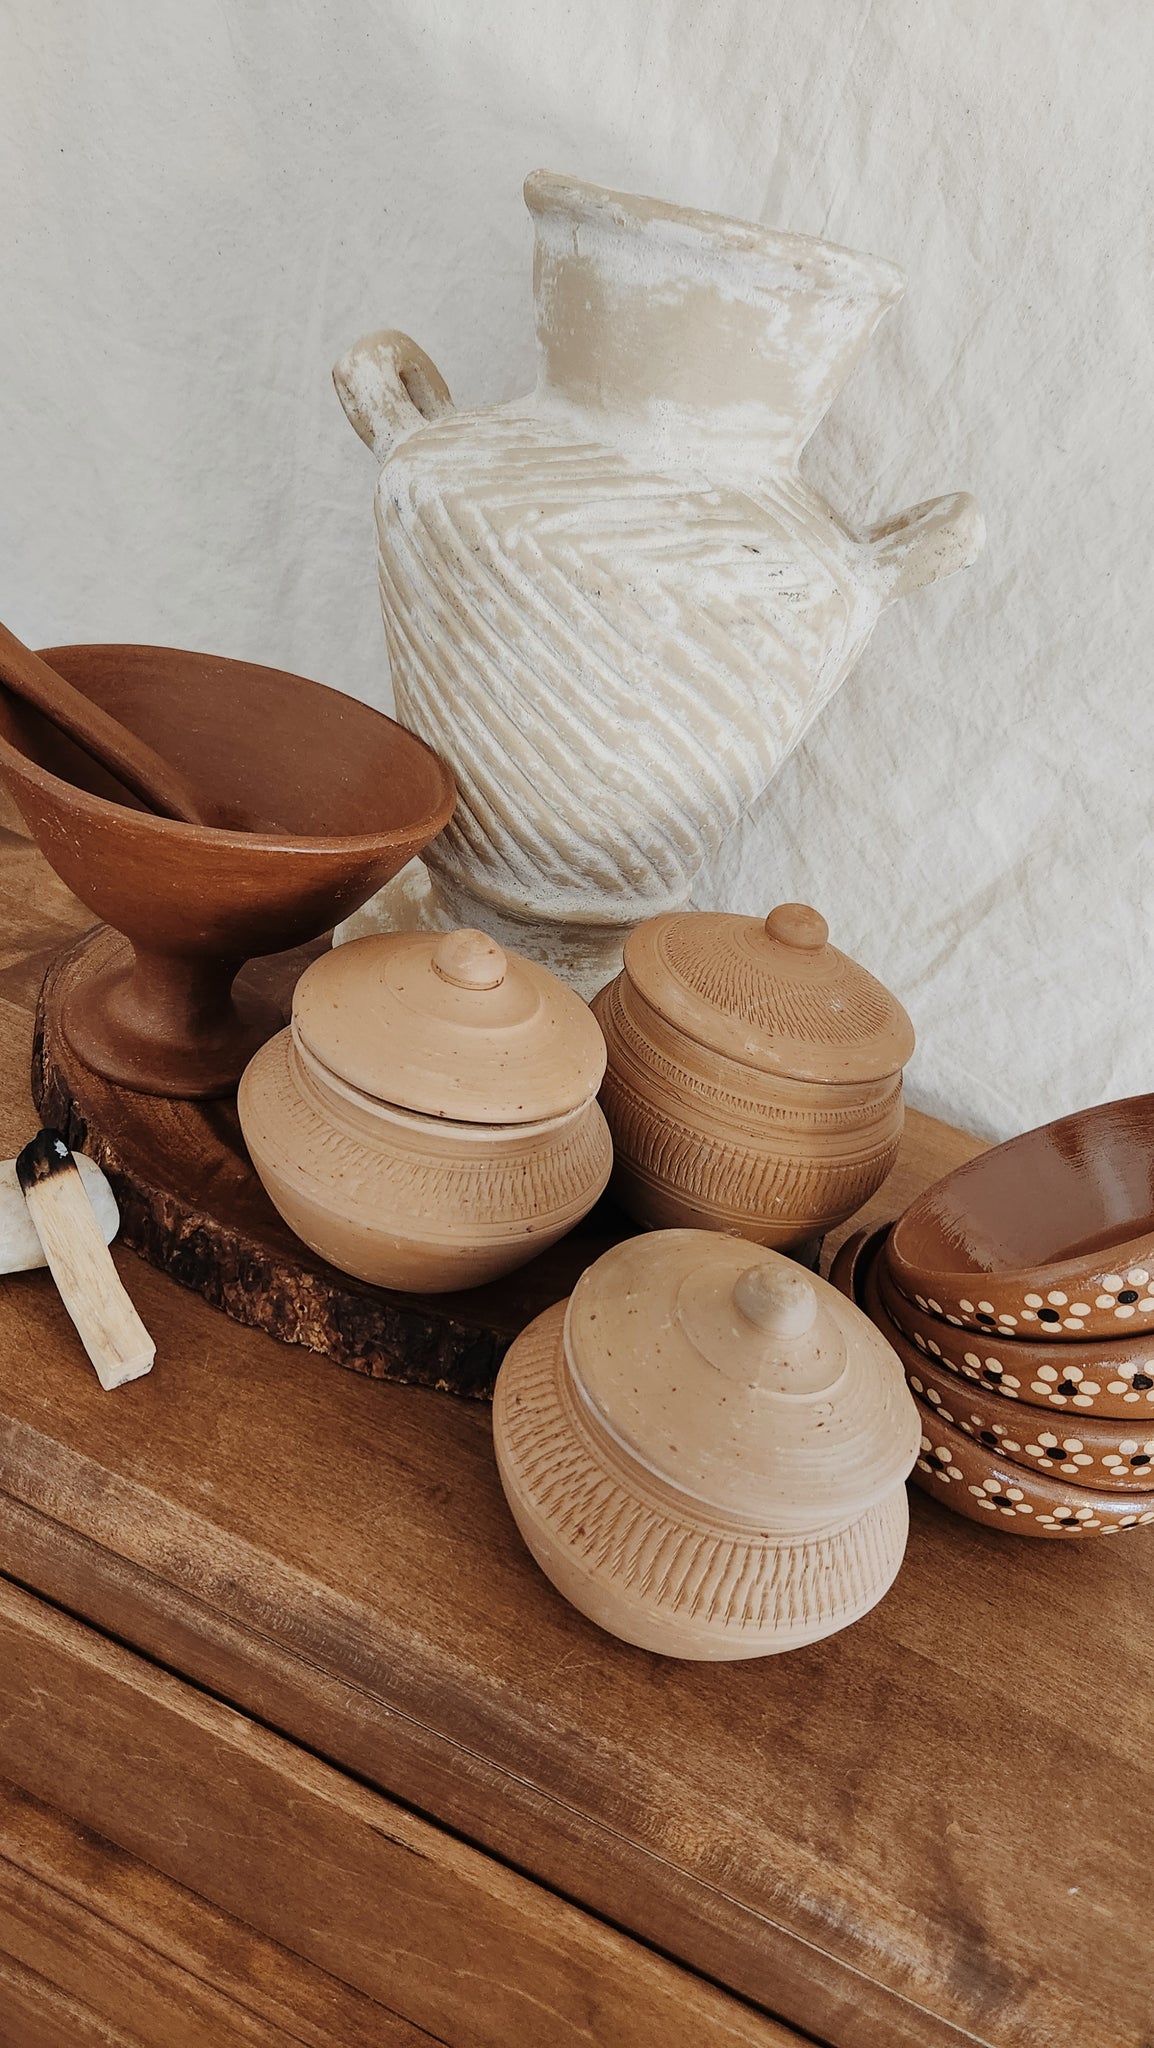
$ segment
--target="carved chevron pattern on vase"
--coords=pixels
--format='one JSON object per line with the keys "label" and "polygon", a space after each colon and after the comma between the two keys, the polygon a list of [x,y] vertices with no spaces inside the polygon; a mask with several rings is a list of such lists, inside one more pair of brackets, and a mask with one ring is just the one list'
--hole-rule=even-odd
{"label": "carved chevron pattern on vase", "polygon": [[572,1391],[562,1349],[563,1304],[541,1316],[514,1342],[498,1381],[493,1414],[503,1462],[553,1543],[562,1545],[582,1567],[677,1621],[761,1635],[820,1627],[843,1615],[848,1620],[874,1604],[888,1586],[904,1549],[908,1512],[904,1485],[849,1527],[830,1536],[802,1541],[735,1534],[690,1500],[639,1494],[644,1474],[630,1467],[628,1491],[586,1434]]}
{"label": "carved chevron pattern on vase", "polygon": [[562,910],[626,920],[684,899],[701,864],[765,784],[832,692],[877,616],[848,573],[850,544],[797,479],[772,477],[753,494],[640,468],[608,446],[549,439],[546,421],[513,410],[448,418],[420,430],[393,453],[378,498],[381,598],[400,716],[447,756],[459,786],[459,812],[435,848],[434,863],[479,880],[499,902],[550,899]]}

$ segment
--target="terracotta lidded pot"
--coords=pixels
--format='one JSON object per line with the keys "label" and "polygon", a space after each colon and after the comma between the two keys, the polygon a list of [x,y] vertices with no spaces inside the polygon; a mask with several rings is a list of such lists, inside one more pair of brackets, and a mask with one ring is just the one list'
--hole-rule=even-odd
{"label": "terracotta lidded pot", "polygon": [[833,1633],[863,1615],[889,1589],[904,1554],[908,1522],[904,1482],[919,1450],[920,1424],[896,1357],[867,1319],[831,1287],[778,1254],[717,1233],[679,1229],[624,1240],[586,1270],[569,1301],[545,1312],[516,1339],[501,1368],[494,1399],[494,1438],[502,1483],[524,1541],[557,1590],[601,1627],[642,1648],[688,1659],[741,1659],[790,1649]]}
{"label": "terracotta lidded pot", "polygon": [[914,1047],[914,1031],[902,1006],[871,974],[828,943],[828,925],[815,909],[786,903],[762,919],[722,913],[674,913],[646,921],[626,941],[623,972],[592,1004],[608,1043],[608,1067],[601,1097],[616,1148],[613,1193],[635,1220],[652,1227],[702,1227],[734,1232],[772,1246],[798,1246],[847,1218],[877,1190],[893,1164],[902,1131],[902,1069]]}
{"label": "terracotta lidded pot", "polygon": [[593,1205],[609,1178],[612,1145],[596,1096],[606,1057],[601,1034],[585,1003],[546,970],[502,949],[479,930],[443,934],[404,933],[363,939],[330,952],[306,970],[295,990],[291,1026],[260,1051],[244,1074],[238,1098],[241,1123],[255,1167],[276,1208],[297,1235],[334,1265],[367,1281],[406,1291],[440,1292],[481,1285],[524,1263],[568,1231]]}

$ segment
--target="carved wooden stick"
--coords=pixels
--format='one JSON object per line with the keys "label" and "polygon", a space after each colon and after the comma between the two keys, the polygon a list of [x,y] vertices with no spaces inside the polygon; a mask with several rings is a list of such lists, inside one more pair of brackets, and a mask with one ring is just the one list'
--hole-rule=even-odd
{"label": "carved wooden stick", "polygon": [[120,1280],[67,1142],[59,1131],[45,1129],[17,1156],[16,1173],[49,1269],[104,1390],[112,1390],[150,1371],[156,1348]]}

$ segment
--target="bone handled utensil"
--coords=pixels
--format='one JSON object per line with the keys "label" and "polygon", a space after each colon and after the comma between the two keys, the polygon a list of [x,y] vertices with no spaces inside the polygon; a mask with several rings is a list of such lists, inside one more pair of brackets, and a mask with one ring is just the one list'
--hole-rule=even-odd
{"label": "bone handled utensil", "polygon": [[188,823],[204,825],[213,822],[179,770],[69,682],[0,623],[0,682],[12,695],[34,708],[113,774],[151,810],[161,816]]}
{"label": "bone handled utensil", "polygon": [[53,1279],[103,1388],[110,1391],[150,1371],[156,1348],[120,1280],[70,1148],[59,1130],[42,1129],[16,1159],[16,1174]]}
{"label": "bone handled utensil", "polygon": [[[46,1263],[45,1255],[17,1176],[16,1160],[0,1162],[0,1276],[42,1268]],[[111,1243],[118,1231],[120,1222],[119,1210],[109,1182],[99,1167],[84,1154],[74,1154],[75,1163],[106,1243]]]}

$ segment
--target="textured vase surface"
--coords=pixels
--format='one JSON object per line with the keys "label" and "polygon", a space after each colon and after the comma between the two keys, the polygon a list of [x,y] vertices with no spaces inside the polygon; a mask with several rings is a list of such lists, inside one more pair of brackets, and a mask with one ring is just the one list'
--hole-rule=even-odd
{"label": "textured vase surface", "polygon": [[378,900],[377,923],[478,924],[592,993],[619,969],[623,940],[640,919],[685,905],[700,869],[792,751],[860,654],[886,603],[975,559],[984,538],[976,505],[963,493],[925,503],[863,534],[853,533],[798,473],[800,453],[903,284],[894,265],[822,242],[537,173],[525,185],[534,224],[538,381],[529,396],[483,410],[457,411],[436,368],[408,337],[388,331],[359,342],[334,372],[346,413],[383,463],[376,502],[382,611],[398,716],[446,758],[459,788],[455,818],[423,858],[429,881],[409,875]]}

